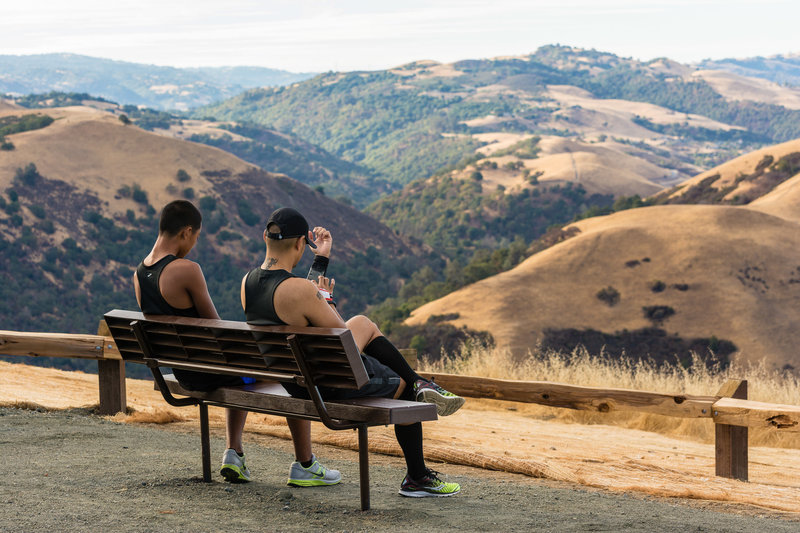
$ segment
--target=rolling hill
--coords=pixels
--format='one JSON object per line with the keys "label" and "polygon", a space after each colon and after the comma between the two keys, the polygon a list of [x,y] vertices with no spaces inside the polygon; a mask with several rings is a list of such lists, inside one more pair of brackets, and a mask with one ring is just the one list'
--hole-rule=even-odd
{"label": "rolling hill", "polygon": [[[532,162],[544,176],[562,180],[584,175],[596,183],[615,175],[610,159],[621,152],[639,160],[637,179],[653,182],[656,187],[673,185],[723,161],[765,145],[800,137],[798,90],[720,70],[684,65],[665,59],[643,62],[606,53],[559,46],[546,46],[527,56],[461,61],[447,65],[423,60],[383,71],[327,73],[286,88],[252,90],[224,102],[199,109],[194,116],[210,116],[226,120],[250,120],[294,134],[352,162],[366,166],[390,181],[401,184],[428,178],[444,168],[474,157],[476,151],[485,156],[509,141],[535,135],[556,146],[564,137],[593,154],[592,143],[611,150],[610,158],[574,156],[575,173],[562,171],[572,152],[561,149],[562,160]],[[618,186],[605,185],[605,192]],[[616,195],[626,194],[624,186]]]}
{"label": "rolling hill", "polygon": [[[800,368],[795,335],[800,319],[796,302],[800,294],[800,214],[796,201],[800,191],[800,175],[795,175],[745,206],[717,205],[661,205],[628,210],[606,216],[587,219],[571,225],[575,236],[534,255],[511,270],[473,284],[416,309],[406,323],[419,326],[432,320],[491,332],[499,345],[507,346],[521,357],[538,345],[566,349],[581,343],[598,352],[603,346],[614,356],[627,346],[629,355],[659,355],[663,346],[675,353],[677,345],[732,353],[735,360],[789,368]],[[752,174],[768,154],[776,162],[798,149],[799,141],[760,150],[708,172],[713,175]]]}
{"label": "rolling hill", "polygon": [[[278,206],[295,206],[307,213],[311,224],[325,224],[336,238],[332,267],[346,312],[352,314],[390,294],[426,252],[358,210],[335,201],[284,175],[269,173],[220,149],[152,133],[122,122],[116,114],[86,106],[48,109],[36,112],[37,117],[51,117],[53,121],[25,119],[34,113],[5,104],[0,110],[0,125],[29,124],[31,129],[6,135],[14,149],[0,151],[0,292],[0,323],[3,329],[92,332],[102,312],[114,307],[135,307],[129,280],[133,267],[149,250],[156,234],[158,209],[172,199],[183,197],[196,200],[205,214],[200,244],[191,255],[203,265],[213,297],[221,314],[233,319],[242,318],[238,300],[238,284],[244,272],[262,259],[261,225],[270,212]],[[376,283],[362,283],[367,277]]]}

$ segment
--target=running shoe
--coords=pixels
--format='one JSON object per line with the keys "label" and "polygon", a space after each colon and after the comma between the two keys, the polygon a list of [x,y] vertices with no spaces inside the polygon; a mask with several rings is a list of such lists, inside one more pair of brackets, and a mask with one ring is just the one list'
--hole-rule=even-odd
{"label": "running shoe", "polygon": [[222,465],[219,473],[224,477],[226,481],[233,483],[242,483],[251,481],[249,469],[246,467],[244,454],[240,456],[234,449],[228,449],[223,453]]}
{"label": "running shoe", "polygon": [[301,463],[296,461],[292,463],[288,481],[286,485],[300,487],[325,486],[338,484],[341,480],[341,475],[339,471],[335,470],[330,470],[320,464],[314,455],[312,455],[312,464],[307,468],[303,467]]}
{"label": "running shoe", "polygon": [[420,379],[415,381],[414,386],[415,400],[421,402],[432,403],[437,406],[437,412],[439,416],[450,416],[463,406],[465,400],[461,397],[449,392],[438,385],[432,380],[430,381]]}
{"label": "running shoe", "polygon": [[426,468],[426,475],[418,480],[413,480],[408,473],[401,485],[399,492],[400,495],[408,497],[447,497],[452,496],[460,492],[460,485],[456,483],[450,483],[442,481],[439,477],[439,473]]}

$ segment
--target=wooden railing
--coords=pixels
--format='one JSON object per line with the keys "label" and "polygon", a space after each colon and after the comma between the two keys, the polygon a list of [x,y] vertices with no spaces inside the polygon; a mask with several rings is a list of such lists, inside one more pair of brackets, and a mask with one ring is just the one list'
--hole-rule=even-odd
{"label": "wooden railing", "polygon": [[104,321],[100,320],[98,335],[67,334],[61,333],[31,333],[0,330],[0,354],[39,357],[59,357],[93,359],[98,360],[99,402],[99,413],[104,414],[113,414],[127,411],[124,362]]}
{"label": "wooden railing", "polygon": [[[730,380],[713,396],[674,394],[623,389],[595,388],[539,381],[519,381],[446,374],[422,374],[452,392],[467,397],[540,404],[554,407],[606,413],[628,411],[683,418],[708,418],[715,423],[715,448],[716,472],[718,476],[744,480],[748,480],[748,427],[766,428],[781,432],[800,432],[800,406],[773,404],[747,400],[747,380]],[[124,364],[102,320],[97,335],[76,335],[52,333],[24,333],[0,330],[0,355],[17,355],[90,358],[98,360],[100,399],[100,413],[111,414],[126,410]],[[409,361],[415,363],[416,353],[412,350],[402,350]]]}

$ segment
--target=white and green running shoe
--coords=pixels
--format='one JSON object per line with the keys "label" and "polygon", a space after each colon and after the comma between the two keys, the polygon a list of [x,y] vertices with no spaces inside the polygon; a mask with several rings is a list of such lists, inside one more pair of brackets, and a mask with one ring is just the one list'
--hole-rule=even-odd
{"label": "white and green running shoe", "polygon": [[418,480],[414,480],[407,474],[401,485],[399,492],[400,495],[408,497],[447,497],[452,496],[460,492],[460,485],[456,483],[450,483],[442,481],[439,477],[440,473],[427,469],[426,475],[422,478]]}
{"label": "white and green running shoe", "polygon": [[465,402],[464,398],[451,393],[438,385],[434,381],[420,380],[415,381],[414,386],[415,400],[421,402],[432,403],[437,406],[437,412],[439,416],[447,416],[451,415],[461,408]]}
{"label": "white and green running shoe", "polygon": [[325,486],[338,484],[341,480],[341,475],[339,471],[335,470],[330,470],[325,467],[312,454],[312,464],[307,468],[303,467],[301,463],[296,461],[292,463],[288,480],[287,485],[291,486],[302,487]]}
{"label": "white and green running shoe", "polygon": [[251,481],[249,469],[245,466],[245,459],[244,455],[240,456],[234,449],[228,449],[223,453],[222,465],[219,473],[224,477],[226,481],[233,483],[242,483]]}

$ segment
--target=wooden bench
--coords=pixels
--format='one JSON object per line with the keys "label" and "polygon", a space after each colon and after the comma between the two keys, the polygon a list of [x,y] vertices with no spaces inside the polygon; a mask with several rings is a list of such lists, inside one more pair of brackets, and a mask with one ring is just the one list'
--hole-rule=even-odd
{"label": "wooden bench", "polygon": [[[372,397],[338,401],[324,401],[320,394],[318,386],[352,389],[360,389],[369,379],[353,337],[349,329],[282,326],[255,326],[240,322],[170,316],[145,316],[138,312],[114,310],[105,315],[105,320],[124,361],[146,364],[151,370],[157,386],[166,401],[173,406],[198,405],[200,414],[203,481],[211,481],[208,405],[212,405],[321,422],[332,430],[358,429],[361,510],[369,509],[368,426],[411,423],[438,419],[434,404]],[[256,384],[219,388],[207,393],[185,390],[173,377],[162,375],[162,367],[256,378]],[[308,391],[310,399],[293,398],[281,387],[280,382],[297,384]]]}

